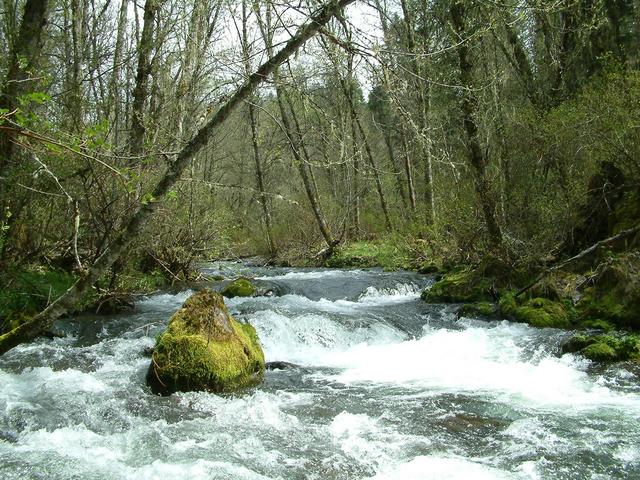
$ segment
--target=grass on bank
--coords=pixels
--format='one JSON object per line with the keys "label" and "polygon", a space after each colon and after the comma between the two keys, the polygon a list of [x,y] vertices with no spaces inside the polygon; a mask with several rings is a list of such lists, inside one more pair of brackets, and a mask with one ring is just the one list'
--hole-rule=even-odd
{"label": "grass on bank", "polygon": [[325,263],[326,267],[339,268],[365,268],[380,267],[386,270],[408,269],[415,268],[417,264],[416,251],[407,240],[396,236],[389,236],[374,240],[364,240],[348,243],[339,247]]}
{"label": "grass on bank", "polygon": [[[61,270],[38,266],[24,268],[14,272],[2,279],[0,290],[0,333],[12,330],[41,311],[73,285],[77,279],[74,274]],[[118,274],[113,291],[124,294],[131,293],[151,293],[169,285],[165,276],[159,270],[148,273],[137,271],[129,271]],[[77,307],[77,311],[89,309],[99,301],[100,292],[96,288],[85,296]]]}

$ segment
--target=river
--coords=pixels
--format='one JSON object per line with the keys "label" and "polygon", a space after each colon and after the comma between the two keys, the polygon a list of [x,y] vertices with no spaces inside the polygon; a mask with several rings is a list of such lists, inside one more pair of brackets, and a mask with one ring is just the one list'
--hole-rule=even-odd
{"label": "river", "polygon": [[266,372],[262,385],[234,396],[192,392],[163,397],[151,395],[144,380],[149,359],[145,352],[190,292],[163,293],[143,299],[131,313],[107,317],[83,316],[62,320],[57,326],[66,336],[21,346],[0,358],[0,478],[5,479],[342,479],[627,479],[640,478],[640,369],[636,364],[597,365],[575,355],[559,355],[560,345],[569,333],[552,329],[536,329],[517,323],[456,318],[454,306],[428,305],[421,301],[418,293],[433,282],[432,278],[408,272],[387,273],[377,270],[337,270],[258,268],[226,263],[208,265],[208,273],[247,274],[275,292],[276,296],[226,300],[237,319],[256,326],[267,360],[292,362],[300,367]]}

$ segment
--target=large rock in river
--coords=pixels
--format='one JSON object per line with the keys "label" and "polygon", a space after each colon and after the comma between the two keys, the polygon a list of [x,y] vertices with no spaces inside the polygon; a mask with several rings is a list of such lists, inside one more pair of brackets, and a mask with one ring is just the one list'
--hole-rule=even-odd
{"label": "large rock in river", "polygon": [[206,289],[192,295],[172,317],[166,329],[158,339],[152,355],[152,360],[147,375],[147,382],[155,393],[166,395],[178,391],[202,390],[216,392],[226,392],[255,384],[261,380],[264,370],[264,355],[253,327],[248,324],[239,323],[229,313],[220,294]]}
{"label": "large rock in river", "polygon": [[249,279],[242,277],[237,279],[225,286],[221,293],[224,297],[230,298],[239,297],[250,297],[256,295],[257,289]]}

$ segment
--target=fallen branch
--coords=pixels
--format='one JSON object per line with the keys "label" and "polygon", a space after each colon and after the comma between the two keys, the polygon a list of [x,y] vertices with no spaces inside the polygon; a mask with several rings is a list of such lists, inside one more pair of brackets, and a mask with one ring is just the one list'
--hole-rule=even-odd
{"label": "fallen branch", "polygon": [[615,235],[597,242],[591,246],[572,257],[562,261],[553,266],[542,271],[534,281],[517,292],[515,296],[519,296],[533,287],[545,277],[554,271],[561,269],[570,264],[585,257],[600,248],[628,237],[636,233],[640,232],[640,224],[639,224],[629,229],[624,230]]}

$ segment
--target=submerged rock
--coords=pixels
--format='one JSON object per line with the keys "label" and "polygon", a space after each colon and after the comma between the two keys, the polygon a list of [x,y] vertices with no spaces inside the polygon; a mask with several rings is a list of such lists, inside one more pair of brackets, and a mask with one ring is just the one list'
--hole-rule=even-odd
{"label": "submerged rock", "polygon": [[238,278],[232,282],[227,285],[221,292],[222,295],[228,298],[241,297],[250,297],[255,295],[257,291],[255,286],[251,282],[248,278]]}
{"label": "submerged rock", "polygon": [[220,294],[206,289],[192,295],[172,317],[164,333],[158,338],[147,375],[147,382],[154,393],[169,394],[178,391],[202,390],[216,392],[225,392],[253,385],[261,380],[265,367],[264,356],[254,328],[250,325],[237,322],[229,313]]}
{"label": "submerged rock", "polygon": [[5,430],[0,430],[0,441],[4,441],[8,443],[17,443],[18,441],[18,435],[16,432]]}
{"label": "submerged rock", "polygon": [[276,370],[295,369],[300,368],[300,366],[296,364],[284,361],[273,361],[271,362],[267,362],[265,365],[265,369],[268,370]]}

